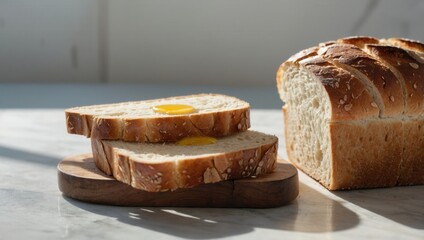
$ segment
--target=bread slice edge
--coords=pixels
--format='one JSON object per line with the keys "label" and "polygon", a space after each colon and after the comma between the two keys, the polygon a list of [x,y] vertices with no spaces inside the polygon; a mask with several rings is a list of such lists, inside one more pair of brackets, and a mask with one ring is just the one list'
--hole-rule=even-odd
{"label": "bread slice edge", "polygon": [[93,157],[96,165],[100,170],[137,189],[152,192],[172,191],[181,188],[190,188],[201,184],[218,182],[227,180],[253,177],[273,172],[276,166],[277,155],[278,151],[278,138],[274,136],[274,140],[270,143],[245,148],[234,151],[208,155],[203,155],[193,158],[181,159],[177,161],[162,161],[158,163],[153,163],[129,156],[115,148],[103,140],[92,138]]}

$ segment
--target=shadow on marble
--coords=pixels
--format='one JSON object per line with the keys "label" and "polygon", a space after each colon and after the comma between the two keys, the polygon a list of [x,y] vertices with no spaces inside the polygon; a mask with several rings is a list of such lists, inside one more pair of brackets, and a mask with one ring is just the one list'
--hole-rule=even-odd
{"label": "shadow on marble", "polygon": [[0,157],[4,157],[20,161],[22,161],[34,163],[41,164],[52,167],[56,167],[57,165],[62,159],[53,157],[51,156],[27,151],[3,146],[0,145]]}
{"label": "shadow on marble", "polygon": [[402,187],[384,188],[348,191],[332,192],[337,196],[360,207],[368,210],[381,216],[406,226],[417,229],[424,229],[424,186],[406,186]]}
{"label": "shadow on marble", "polygon": [[100,214],[117,220],[120,222],[163,233],[184,238],[193,239],[201,239],[218,238],[241,235],[254,231],[255,228],[265,228],[286,231],[318,233],[324,232],[343,231],[354,227],[359,224],[359,219],[357,215],[337,202],[325,196],[301,183],[300,196],[292,204],[278,208],[264,209],[202,208],[173,208],[165,207],[161,208],[149,207],[124,207],[97,205],[83,202],[64,197],[67,202],[77,207],[96,214]]}

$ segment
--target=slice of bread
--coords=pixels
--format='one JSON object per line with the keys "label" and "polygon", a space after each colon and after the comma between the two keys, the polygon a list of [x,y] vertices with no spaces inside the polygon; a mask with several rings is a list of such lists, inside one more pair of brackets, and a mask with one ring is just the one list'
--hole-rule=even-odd
{"label": "slice of bread", "polygon": [[[198,94],[192,95],[150,100],[134,102],[126,102],[122,103],[76,107],[65,110],[67,127],[68,133],[77,134],[100,139],[132,141],[141,142],[160,142],[175,141],[188,136],[202,136],[221,137],[247,130],[250,126],[249,103],[233,97],[216,94]],[[189,105],[195,108],[195,112],[185,114],[171,115],[155,112],[152,107],[165,104],[180,104]]]}
{"label": "slice of bread", "polygon": [[253,177],[274,171],[277,156],[278,144],[278,137],[254,131],[246,131],[238,134],[220,138],[213,144],[198,146],[183,146],[170,142],[161,144],[155,143],[141,143],[92,139],[93,157],[97,167],[108,175],[112,175],[118,180],[130,185],[135,188],[151,192],[174,190],[178,188],[187,188],[206,183],[212,183],[226,180]]}

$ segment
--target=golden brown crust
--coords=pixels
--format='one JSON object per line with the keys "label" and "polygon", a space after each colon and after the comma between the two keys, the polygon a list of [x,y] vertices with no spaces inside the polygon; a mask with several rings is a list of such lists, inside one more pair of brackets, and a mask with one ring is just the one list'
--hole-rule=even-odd
{"label": "golden brown crust", "polygon": [[402,122],[398,121],[391,121],[371,120],[364,123],[330,123],[329,128],[331,152],[331,179],[328,188],[332,190],[382,187],[395,186],[399,175],[399,168],[402,156]]}
{"label": "golden brown crust", "polygon": [[376,38],[367,36],[353,36],[349,37],[343,38],[337,40],[336,42],[340,43],[349,44],[353,45],[358,46],[361,48],[368,44],[378,44],[380,40]]}
{"label": "golden brown crust", "polygon": [[304,66],[320,80],[326,91],[330,99],[332,112],[332,121],[350,120],[361,119],[371,117],[376,117],[379,113],[379,109],[373,106],[374,100],[365,87],[362,82],[346,71],[325,60],[319,56],[305,59],[299,62],[299,64]]}
{"label": "golden brown crust", "polygon": [[[113,169],[114,170],[113,175],[114,175],[116,179],[127,184],[131,184],[132,178],[132,177],[129,164],[128,156],[118,153],[117,152],[116,156]],[[119,168],[119,172],[118,170]]]}
{"label": "golden brown crust", "polygon": [[[332,121],[348,120],[352,120],[370,117],[377,117],[380,110],[376,104],[376,100],[374,98],[368,91],[362,82],[357,78],[347,71],[335,65],[329,61],[318,55],[320,48],[316,47],[313,47],[302,51],[294,55],[281,65],[277,72],[277,88],[280,90],[284,80],[285,78],[283,75],[288,68],[292,66],[303,66],[319,79],[326,90],[331,102],[332,116]],[[332,42],[329,43],[322,46],[327,50],[327,46],[332,46]],[[281,91],[280,91],[280,96],[284,102],[284,97]]]}
{"label": "golden brown crust", "polygon": [[317,55],[317,51],[319,50],[319,47],[313,47],[306,49],[299,52],[290,57],[286,62],[297,63],[307,58],[309,58]]}
{"label": "golden brown crust", "polygon": [[[162,142],[175,141],[188,136],[202,136],[221,137],[233,134],[238,132],[245,131],[250,127],[250,119],[249,108],[210,113],[206,114],[195,114],[191,115],[161,118],[133,119],[123,119],[122,135],[115,135],[108,128],[94,127],[94,129],[98,129],[101,134],[96,135],[96,138],[103,139],[121,139],[125,141],[148,142]],[[117,125],[110,129],[120,129]],[[112,119],[109,125],[114,126]],[[105,129],[105,131],[100,130]]]}
{"label": "golden brown crust", "polygon": [[424,53],[424,44],[418,41],[413,40],[404,38],[390,38],[384,41],[394,46],[398,46],[398,47],[413,51],[415,51],[420,53]]}
{"label": "golden brown crust", "polygon": [[128,173],[120,172],[121,175],[130,174],[131,178],[131,183],[126,183],[135,188],[151,192],[158,192],[163,191],[174,190],[178,188],[178,178],[177,173],[175,170],[175,163],[171,161],[159,163],[145,163],[137,161],[131,158],[128,159],[129,168]]}
{"label": "golden brown crust", "polygon": [[[174,161],[165,161],[158,163],[152,163],[148,161],[142,161],[134,159],[121,153],[119,155],[116,150],[105,141],[92,138],[93,153],[105,152],[102,154],[94,154],[93,157],[99,169],[110,175],[112,175],[118,180],[128,184],[135,188],[151,192],[174,190],[178,188],[187,188],[206,183],[212,183],[222,181],[229,179],[235,179],[258,176],[264,174],[274,171],[277,158],[278,146],[278,140],[276,137],[274,143],[240,150],[239,151],[210,155],[200,156],[196,158],[181,160],[176,164]],[[104,171],[109,164],[112,171]]]}
{"label": "golden brown crust", "polygon": [[424,114],[424,63],[420,63],[405,50],[394,46],[368,45],[365,47],[373,54],[377,56],[392,68],[392,71],[396,72],[400,80],[404,82],[405,89],[406,105],[405,115],[410,116],[419,116]]}
{"label": "golden brown crust", "polygon": [[359,48],[353,45],[347,44],[334,44],[325,48],[321,48],[319,51],[320,55],[329,60],[336,63],[338,67],[340,67],[354,75],[359,79],[362,79],[362,81],[368,83],[371,87],[370,91],[378,92],[376,102],[383,111],[382,116],[397,116],[402,114],[403,110],[403,92],[401,84],[395,75],[385,66],[379,61],[363,51]]}
{"label": "golden brown crust", "polygon": [[91,141],[91,146],[93,154],[93,158],[96,165],[101,171],[108,175],[112,175],[112,169],[111,167],[108,159],[102,144],[101,141],[93,141],[95,140]]}
{"label": "golden brown crust", "polygon": [[92,120],[91,134],[89,137],[101,139],[108,137],[108,139],[120,139],[122,135],[121,119],[112,117],[98,118],[92,117],[93,121]]}
{"label": "golden brown crust", "polygon": [[73,134],[83,135],[88,137],[91,133],[90,129],[91,129],[88,125],[88,121],[86,120],[87,116],[77,113],[70,111],[65,111],[66,122],[67,128],[68,133]]}
{"label": "golden brown crust", "polygon": [[424,120],[423,119],[419,120],[409,120],[403,122],[403,131],[404,147],[402,159],[402,163],[400,169],[400,173],[398,181],[398,185],[409,185],[424,184]]}
{"label": "golden brown crust", "polygon": [[221,137],[248,130],[250,126],[250,107],[247,103],[241,108],[204,113],[198,113],[183,115],[164,115],[152,118],[136,117],[138,118],[125,118],[108,116],[104,117],[99,117],[82,114],[72,109],[65,110],[68,133],[82,135],[99,139],[112,140],[118,140],[142,142],[161,142],[176,141],[184,137],[191,136],[202,136]]}

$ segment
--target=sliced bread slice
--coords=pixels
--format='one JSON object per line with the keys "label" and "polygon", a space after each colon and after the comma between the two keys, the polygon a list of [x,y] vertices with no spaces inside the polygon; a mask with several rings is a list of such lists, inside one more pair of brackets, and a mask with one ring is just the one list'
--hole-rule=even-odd
{"label": "sliced bread slice", "polygon": [[[67,127],[68,133],[83,135],[90,137],[102,139],[131,141],[142,142],[158,142],[175,141],[188,136],[202,136],[221,137],[233,134],[242,131],[246,131],[250,126],[249,103],[233,97],[217,94],[198,94],[192,95],[150,100],[134,102],[127,102],[112,104],[85,106],[72,108],[65,110]],[[172,115],[165,113],[154,111],[154,107],[166,105],[167,104],[178,104],[187,105],[193,108],[193,112]]]}
{"label": "sliced bread slice", "polygon": [[277,156],[278,144],[278,137],[254,131],[246,131],[238,134],[220,138],[213,144],[198,146],[183,146],[171,142],[160,144],[102,140],[92,138],[93,157],[97,167],[108,175],[112,175],[118,180],[130,185],[135,188],[151,192],[174,190],[178,188],[187,188],[206,183],[212,183],[226,180],[253,177],[274,171]]}

